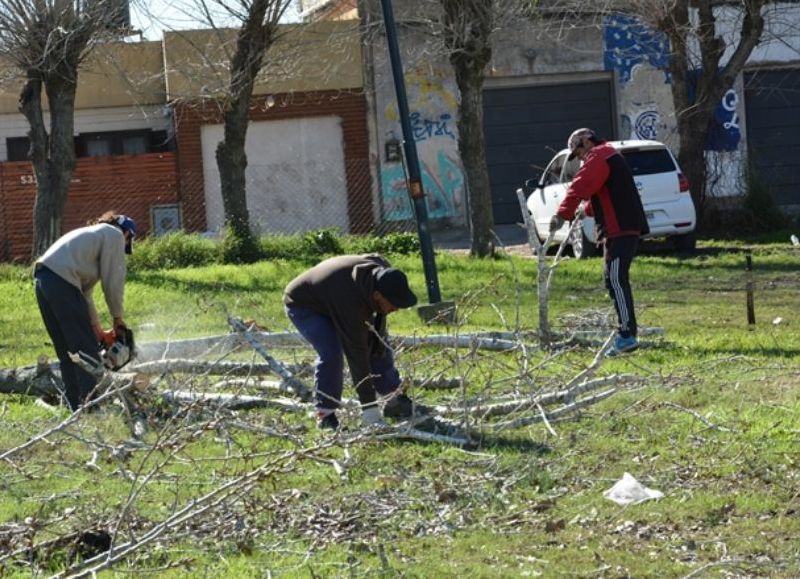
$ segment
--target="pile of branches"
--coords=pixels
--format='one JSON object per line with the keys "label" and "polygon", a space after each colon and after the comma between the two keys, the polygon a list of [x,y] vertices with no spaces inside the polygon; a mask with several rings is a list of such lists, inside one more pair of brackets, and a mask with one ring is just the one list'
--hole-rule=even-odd
{"label": "pile of branches", "polygon": [[[184,540],[213,542],[215,537],[234,542],[246,554],[266,531],[254,523],[252,497],[263,482],[301,473],[309,465],[324,465],[345,480],[354,466],[350,448],[390,439],[411,439],[476,449],[528,425],[541,424],[554,436],[558,421],[576,418],[582,411],[622,390],[642,387],[648,379],[629,374],[600,374],[611,333],[586,366],[563,379],[546,378],[539,372],[575,350],[574,345],[547,352],[544,361],[533,362],[538,343],[536,335],[510,332],[397,337],[391,343],[414,399],[423,399],[432,412],[387,427],[363,429],[358,426],[358,403],[344,399],[341,419],[346,427],[334,434],[309,439],[305,417],[313,410],[311,351],[297,334],[264,332],[230,315],[231,335],[142,346],[137,361],[119,373],[95,367],[100,379],[95,397],[77,411],[35,433],[17,433],[26,441],[0,453],[0,458],[15,474],[9,485],[36,478],[39,466],[29,462],[37,446],[52,446],[59,437],[82,443],[89,459],[74,467],[83,471],[113,471],[111,476],[128,485],[128,498],[116,513],[94,512],[90,504],[55,515],[51,513],[0,526],[0,567],[22,565],[42,571],[54,552],[60,553],[68,576],[87,576],[122,562],[151,557],[154,548]],[[287,515],[271,517],[269,533],[291,530],[299,537],[312,534],[319,545],[362,537],[368,527],[402,509],[403,493],[371,498],[368,505],[300,506],[302,497],[283,490],[273,494],[273,510]],[[161,519],[143,518],[136,507],[155,485],[177,485],[181,482],[166,475],[167,466],[180,463],[197,441],[209,433],[228,447],[225,460],[250,466],[228,474],[188,500],[178,498]],[[0,373],[1,390],[57,399],[60,383],[57,367],[42,360],[37,366]],[[89,427],[91,417],[106,412],[126,419],[131,437],[120,441]],[[237,432],[283,441],[272,449],[255,453],[236,447]],[[437,501],[447,502],[452,488],[434,492]],[[439,365],[449,371],[424,370]],[[446,523],[430,531],[443,533]],[[64,415],[54,406],[54,415]]]}

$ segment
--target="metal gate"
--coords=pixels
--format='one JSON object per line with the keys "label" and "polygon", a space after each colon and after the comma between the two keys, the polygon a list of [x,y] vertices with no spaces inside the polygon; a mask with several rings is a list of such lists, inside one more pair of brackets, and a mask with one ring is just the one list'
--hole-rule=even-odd
{"label": "metal gate", "polygon": [[492,194],[492,201],[495,224],[517,223],[522,219],[515,191],[529,178],[537,178],[555,153],[564,147],[570,132],[579,127],[591,127],[604,137],[610,139],[615,136],[613,90],[611,80],[519,87],[487,88],[484,92],[484,127],[486,138],[486,151]]}
{"label": "metal gate", "polygon": [[800,206],[800,110],[800,69],[782,69],[750,72],[745,74],[745,107],[748,148],[748,157],[759,178],[769,187],[776,203],[785,206]]}

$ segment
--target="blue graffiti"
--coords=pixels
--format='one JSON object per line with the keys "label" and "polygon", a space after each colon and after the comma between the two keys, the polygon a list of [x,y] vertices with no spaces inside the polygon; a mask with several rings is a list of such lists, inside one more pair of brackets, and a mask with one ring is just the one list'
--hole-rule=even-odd
{"label": "blue graffiti", "polygon": [[452,117],[449,113],[441,114],[438,120],[431,120],[423,118],[419,112],[410,113],[410,122],[414,138],[416,142],[424,141],[433,137],[445,136],[455,140],[455,136],[448,124]]}
{"label": "blue graffiti", "polygon": [[635,66],[644,63],[649,63],[654,67],[665,72],[665,83],[670,81],[668,70],[669,60],[669,42],[666,36],[647,27],[634,17],[620,14],[613,14],[606,17],[604,23],[604,62],[605,70],[618,70],[620,82],[625,83],[631,80],[632,71]]}
{"label": "blue graffiti", "polygon": [[[647,63],[660,70],[664,71],[666,84],[672,81],[668,71],[670,54],[669,43],[665,35],[650,29],[633,17],[619,14],[607,16],[604,22],[604,64],[606,70],[617,70],[622,83],[630,81],[632,72],[635,66]],[[737,151],[741,136],[737,113],[738,96],[735,91],[729,90],[722,99],[716,110],[704,149],[710,151]],[[639,138],[655,138],[657,131],[657,119],[648,112],[636,119],[634,130]],[[689,101],[693,102],[699,70],[694,70],[688,76]]]}
{"label": "blue graffiti", "polygon": [[[444,151],[439,151],[436,158],[437,166],[435,171],[426,163],[421,163],[422,178],[428,214],[431,219],[455,217],[458,210],[456,200],[463,191],[465,183],[463,173],[459,165],[447,157]],[[381,174],[384,218],[389,221],[409,220],[414,218],[413,207],[407,190],[406,179],[402,164],[397,163],[385,167]]]}
{"label": "blue graffiti", "polygon": [[[741,139],[741,135],[737,110],[738,96],[734,89],[730,89],[723,96],[715,110],[704,147],[705,151],[737,151]],[[689,73],[687,79],[688,83],[689,101],[694,103],[695,97],[697,80],[703,72],[697,69]]]}
{"label": "blue graffiti", "polygon": [[645,111],[638,116],[635,123],[635,131],[636,135],[639,139],[652,140],[656,140],[658,133],[658,125],[661,117],[657,111]]}

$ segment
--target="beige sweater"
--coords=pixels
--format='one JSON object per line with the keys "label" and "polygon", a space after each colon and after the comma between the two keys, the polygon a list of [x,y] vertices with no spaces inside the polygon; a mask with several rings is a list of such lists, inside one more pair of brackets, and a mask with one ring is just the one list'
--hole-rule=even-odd
{"label": "beige sweater", "polygon": [[57,240],[36,262],[45,266],[81,291],[88,302],[90,319],[93,325],[100,325],[98,313],[92,296],[94,287],[100,281],[108,308],[112,318],[123,318],[124,285],[126,277],[125,242],[123,233],[118,227],[108,224],[97,224],[70,231]]}

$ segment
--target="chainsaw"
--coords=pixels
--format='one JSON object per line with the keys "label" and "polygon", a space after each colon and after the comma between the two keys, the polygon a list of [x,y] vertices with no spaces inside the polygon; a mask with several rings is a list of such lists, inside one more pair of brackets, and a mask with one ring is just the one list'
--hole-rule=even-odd
{"label": "chainsaw", "polygon": [[134,338],[132,330],[128,328],[116,330],[114,342],[109,346],[104,346],[100,352],[101,359],[105,367],[109,370],[118,371],[132,360],[136,355]]}

